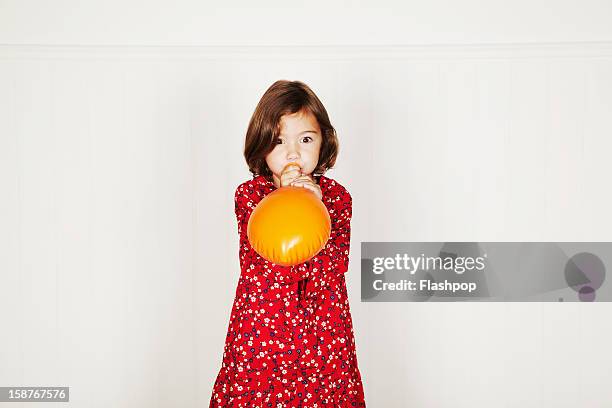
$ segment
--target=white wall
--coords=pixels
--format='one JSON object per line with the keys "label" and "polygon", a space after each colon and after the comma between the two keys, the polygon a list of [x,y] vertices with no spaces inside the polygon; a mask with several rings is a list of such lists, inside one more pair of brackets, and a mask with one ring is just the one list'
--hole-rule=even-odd
{"label": "white wall", "polygon": [[[206,407],[219,365],[239,271],[237,232],[233,209],[234,188],[249,177],[241,150],[248,120],[261,94],[275,79],[299,79],[309,84],[322,99],[340,136],[341,152],[336,169],[327,174],[347,186],[354,199],[352,247],[348,280],[359,364],[369,407],[609,407],[612,325],[609,304],[549,303],[360,303],[359,278],[360,241],[610,241],[612,196],[609,190],[612,98],[612,42],[544,44],[549,40],[611,40],[612,29],[602,25],[606,3],[549,4],[556,17],[574,18],[574,34],[560,30],[551,18],[525,32],[518,26],[522,2],[507,13],[494,12],[511,30],[484,31],[467,23],[488,20],[464,7],[437,19],[436,5],[405,6],[403,11],[420,10],[420,34],[410,38],[414,25],[392,29],[382,22],[362,32],[351,21],[334,35],[293,33],[292,42],[341,42],[395,44],[414,38],[431,45],[408,47],[375,46],[291,48],[223,47],[96,47],[99,43],[204,44],[213,32],[217,43],[271,43],[273,29],[265,25],[257,32],[237,23],[248,14],[243,8],[214,10],[186,3],[164,14],[159,3],[146,9],[156,18],[137,18],[137,3],[129,3],[121,14],[117,4],[69,9],[77,3],[38,4],[26,12],[26,3],[0,2],[0,61],[0,348],[0,385],[70,385],[72,407]],[[447,37],[434,29],[451,20],[465,41],[492,42],[488,45],[433,45]],[[534,44],[501,45],[504,40],[524,40]],[[116,16],[119,25],[105,25],[104,16]],[[381,18],[393,20],[390,12],[378,5]],[[530,10],[544,17],[546,2]],[[182,29],[181,18],[200,22]],[[272,13],[288,27],[280,10]],[[85,45],[47,47],[56,43]],[[24,21],[39,22],[24,29]]]}
{"label": "white wall", "polygon": [[46,1],[34,0],[1,0],[0,5],[0,43],[23,44],[202,45],[309,45],[442,44],[575,41],[612,41],[610,22],[612,3],[606,0],[435,0],[421,1],[411,0],[341,1],[311,0],[307,2],[272,0],[251,1],[237,0],[227,2],[192,0],[163,1],[159,0],[107,0],[103,1],[65,0]]}

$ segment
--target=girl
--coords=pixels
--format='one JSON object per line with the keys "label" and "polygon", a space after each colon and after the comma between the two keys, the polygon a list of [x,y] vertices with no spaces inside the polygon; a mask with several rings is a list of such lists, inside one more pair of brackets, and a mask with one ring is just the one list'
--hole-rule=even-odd
{"label": "girl", "polygon": [[[334,165],[338,152],[337,136],[324,107],[312,90],[302,82],[276,81],[264,94],[250,121],[246,136],[244,155],[254,178],[239,185],[235,192],[235,211],[240,239],[239,253],[241,272],[231,313],[221,368],[214,385],[209,407],[365,407],[363,388],[357,363],[354,337],[344,274],[348,269],[352,199],[347,190],[333,179],[325,177],[323,173]],[[307,262],[288,267],[269,262],[257,254],[250,245],[246,233],[249,216],[260,200],[277,188],[290,185],[310,189],[325,204],[332,220],[331,236],[323,250]]]}

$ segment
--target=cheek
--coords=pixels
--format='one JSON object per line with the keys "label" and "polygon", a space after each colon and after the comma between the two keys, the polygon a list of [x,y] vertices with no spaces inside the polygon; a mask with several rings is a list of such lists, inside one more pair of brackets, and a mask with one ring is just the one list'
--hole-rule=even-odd
{"label": "cheek", "polygon": [[316,157],[318,157],[320,153],[321,147],[320,145],[316,146],[313,146],[313,148],[311,150],[312,155]]}
{"label": "cheek", "polygon": [[274,157],[277,153],[278,149],[274,149],[265,156],[266,160],[270,160],[274,158]]}
{"label": "cheek", "polygon": [[266,161],[269,166],[279,162],[279,158],[280,154],[278,151],[279,150],[275,150],[271,152],[266,156]]}

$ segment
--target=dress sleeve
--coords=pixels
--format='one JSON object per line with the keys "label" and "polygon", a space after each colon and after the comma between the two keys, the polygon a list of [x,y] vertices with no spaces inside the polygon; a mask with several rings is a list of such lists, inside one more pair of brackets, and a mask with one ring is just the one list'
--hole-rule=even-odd
{"label": "dress sleeve", "polygon": [[351,229],[350,224],[352,213],[352,198],[348,191],[337,184],[338,188],[331,194],[332,199],[331,203],[326,205],[330,214],[332,221],[332,229],[330,237],[324,248],[308,262],[307,273],[307,277],[317,281],[325,281],[329,282],[335,280],[348,271]]}
{"label": "dress sleeve", "polygon": [[269,261],[259,255],[252,247],[248,239],[247,232],[248,221],[253,210],[263,197],[258,195],[256,189],[246,184],[241,184],[236,190],[234,199],[235,203],[235,212],[237,220],[240,244],[239,253],[241,272],[246,278],[262,277],[264,279],[269,279],[275,282],[286,284],[292,284],[297,282],[307,274],[307,265],[304,263],[293,266],[282,266]]}

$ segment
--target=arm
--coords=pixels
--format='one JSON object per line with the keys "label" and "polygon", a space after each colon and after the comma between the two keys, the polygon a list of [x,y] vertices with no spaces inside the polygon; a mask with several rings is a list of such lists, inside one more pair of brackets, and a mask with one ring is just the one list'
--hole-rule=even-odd
{"label": "arm", "polygon": [[315,280],[323,280],[329,282],[335,280],[348,271],[351,229],[350,224],[352,216],[352,197],[345,188],[339,187],[337,191],[331,196],[339,198],[328,207],[332,221],[332,229],[330,238],[324,248],[314,257],[309,261],[308,270],[309,277]]}
{"label": "arm", "polygon": [[[290,284],[295,283],[300,280],[307,271],[306,264],[304,263],[291,267],[279,265],[273,263],[260,256],[252,247],[248,239],[247,232],[248,221],[252,212],[256,206],[263,197],[259,197],[251,191],[247,191],[249,187],[247,184],[241,184],[236,190],[234,198],[239,237],[239,254],[241,273],[246,277],[251,279],[256,276],[269,279],[275,282],[286,284]],[[251,269],[251,265],[255,266]]]}

